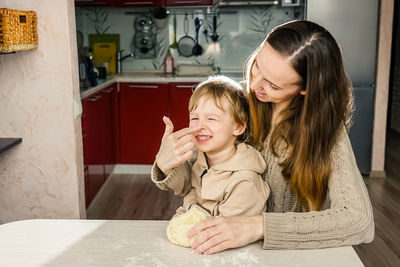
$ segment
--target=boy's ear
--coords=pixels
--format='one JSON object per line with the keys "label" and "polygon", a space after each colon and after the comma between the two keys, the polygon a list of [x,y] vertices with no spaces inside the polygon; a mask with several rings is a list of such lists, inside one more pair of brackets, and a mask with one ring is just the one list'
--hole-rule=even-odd
{"label": "boy's ear", "polygon": [[244,132],[246,128],[246,124],[242,124],[244,125],[236,123],[235,126],[233,133],[234,136],[239,136],[244,133]]}

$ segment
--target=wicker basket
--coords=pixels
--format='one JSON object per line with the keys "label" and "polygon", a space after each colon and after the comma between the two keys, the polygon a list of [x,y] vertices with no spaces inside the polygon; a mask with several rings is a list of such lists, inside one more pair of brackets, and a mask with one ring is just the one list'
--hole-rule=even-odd
{"label": "wicker basket", "polygon": [[37,21],[37,17],[35,11],[26,11],[12,10],[4,8],[0,8],[0,52],[7,53],[24,50],[29,50],[36,49],[38,46]]}

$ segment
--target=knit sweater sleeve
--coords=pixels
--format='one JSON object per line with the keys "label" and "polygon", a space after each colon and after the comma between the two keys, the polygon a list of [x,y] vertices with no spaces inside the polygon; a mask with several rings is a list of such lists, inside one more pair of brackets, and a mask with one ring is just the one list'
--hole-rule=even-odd
{"label": "knit sweater sleeve", "polygon": [[282,213],[264,212],[264,238],[263,249],[269,249],[279,248],[284,249],[315,248],[334,247],[364,243],[368,243],[372,241],[374,237],[374,223],[371,203],[362,177],[358,169],[347,132],[343,131],[338,138],[338,142],[332,152],[332,171],[328,186],[328,195],[331,203],[329,208],[321,211],[316,211],[300,213],[292,212]]}
{"label": "knit sweater sleeve", "polygon": [[191,188],[191,169],[193,162],[186,161],[185,163],[180,166],[173,169],[171,173],[167,177],[160,169],[155,162],[153,165],[151,173],[151,180],[155,183],[157,187],[163,190],[171,190],[175,192],[175,194],[183,196],[189,192]]}

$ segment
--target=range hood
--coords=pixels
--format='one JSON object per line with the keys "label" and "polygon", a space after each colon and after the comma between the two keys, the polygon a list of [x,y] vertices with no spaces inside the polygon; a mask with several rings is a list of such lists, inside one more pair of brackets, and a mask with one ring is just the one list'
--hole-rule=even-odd
{"label": "range hood", "polygon": [[215,0],[214,2],[214,6],[224,7],[235,6],[240,6],[259,5],[278,5],[279,3],[279,1],[275,0],[276,1],[257,0],[248,0],[250,1],[242,0]]}

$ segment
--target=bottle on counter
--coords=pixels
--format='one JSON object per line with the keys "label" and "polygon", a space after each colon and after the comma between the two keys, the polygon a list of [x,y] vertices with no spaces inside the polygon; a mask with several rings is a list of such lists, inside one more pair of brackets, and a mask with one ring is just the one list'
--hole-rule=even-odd
{"label": "bottle on counter", "polygon": [[98,73],[96,73],[96,69],[94,66],[95,58],[94,60],[94,55],[91,49],[89,47],[89,54],[87,58],[88,72],[88,77],[90,85],[91,86],[95,86],[97,85],[97,81]]}
{"label": "bottle on counter", "polygon": [[167,54],[164,60],[164,73],[168,75],[169,74],[173,74],[174,68],[174,59],[172,55],[171,54],[170,49],[168,49]]}

